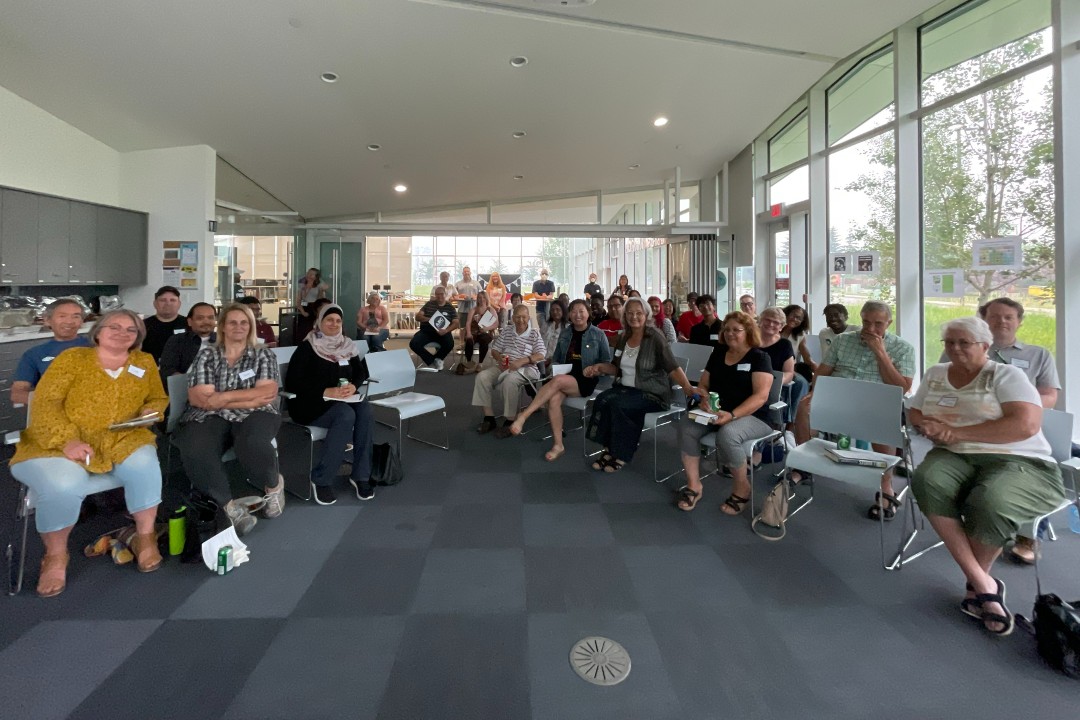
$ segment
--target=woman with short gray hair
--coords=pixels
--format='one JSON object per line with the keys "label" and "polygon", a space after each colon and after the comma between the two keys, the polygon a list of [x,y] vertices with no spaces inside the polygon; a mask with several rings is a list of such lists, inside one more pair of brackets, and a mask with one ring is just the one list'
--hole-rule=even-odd
{"label": "woman with short gray hair", "polygon": [[966,595],[959,605],[962,613],[981,621],[984,628],[995,635],[1008,635],[1014,629],[1014,619],[1005,605],[1005,584],[989,574],[993,563],[1018,530],[1058,506],[1065,496],[1061,474],[1041,429],[1042,407],[1038,392],[1019,368],[989,360],[988,351],[992,339],[987,323],[978,317],[956,319],[944,325],[943,338],[949,361],[929,368],[911,403],[909,418],[913,427],[936,445],[915,471],[911,486],[917,501],[966,578]]}

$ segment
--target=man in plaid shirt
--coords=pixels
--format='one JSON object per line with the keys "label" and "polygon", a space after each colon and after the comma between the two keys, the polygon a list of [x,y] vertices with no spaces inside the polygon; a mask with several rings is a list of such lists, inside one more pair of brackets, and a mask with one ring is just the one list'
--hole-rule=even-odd
{"label": "man in plaid shirt", "polygon": [[[886,304],[878,301],[867,301],[861,310],[862,330],[843,333],[837,336],[825,351],[823,359],[816,372],[817,376],[831,376],[900,386],[906,394],[910,391],[915,370],[914,349],[909,342],[887,331],[892,322],[891,308]],[[868,512],[868,517],[877,520],[882,513],[887,520],[893,518],[899,505],[891,483],[892,473],[888,472],[883,476],[880,493]],[[796,441],[800,444],[809,440],[812,433],[808,419],[812,392],[801,401],[796,415],[795,428]],[[893,455],[897,448],[874,444],[874,451]]]}

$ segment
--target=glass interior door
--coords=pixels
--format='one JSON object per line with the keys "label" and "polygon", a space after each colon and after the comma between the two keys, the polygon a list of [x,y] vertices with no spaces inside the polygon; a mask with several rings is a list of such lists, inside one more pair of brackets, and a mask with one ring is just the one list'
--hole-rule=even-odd
{"label": "glass interior door", "polygon": [[730,240],[719,239],[717,245],[716,291],[715,295],[716,303],[716,314],[723,319],[733,308],[732,299],[733,286],[733,261],[732,244]]}
{"label": "glass interior door", "polygon": [[355,336],[355,321],[358,311],[365,303],[363,283],[364,244],[362,238],[343,237],[332,239],[320,239],[318,246],[318,258],[323,280],[329,287],[327,294],[330,299],[342,308],[345,332],[351,336]]}
{"label": "glass interior door", "polygon": [[[773,287],[772,302],[768,302],[766,306],[773,305],[783,307],[789,304],[791,296],[790,289],[791,278],[790,273],[790,234],[787,222],[769,224],[771,255],[774,259]],[[764,309],[761,302],[763,298],[758,300],[758,310]]]}

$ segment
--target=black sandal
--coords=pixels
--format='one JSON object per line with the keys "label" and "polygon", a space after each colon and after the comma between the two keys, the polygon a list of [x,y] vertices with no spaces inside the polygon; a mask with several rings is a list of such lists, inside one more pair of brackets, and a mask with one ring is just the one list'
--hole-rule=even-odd
{"label": "black sandal", "polygon": [[[982,604],[977,597],[963,599],[960,604],[960,611],[968,616],[981,621],[983,618]],[[973,586],[968,582],[965,587],[967,592],[974,592]]]}
{"label": "black sandal", "polygon": [[[1004,615],[987,611],[982,611],[981,618],[987,631],[995,635],[1004,637],[1012,633],[1015,626],[1015,620],[1013,615],[1008,609],[1004,601],[1006,589],[1004,583],[993,577],[997,585],[997,593],[983,593],[975,595],[975,600],[981,605],[992,603],[1000,604],[1004,611]],[[988,622],[995,623],[1002,625],[1001,629],[995,630],[991,629],[984,624]]]}
{"label": "black sandal", "polygon": [[598,471],[604,470],[606,466],[613,458],[610,453],[605,450],[599,458],[591,464],[592,469]]}
{"label": "black sandal", "polygon": [[[896,510],[900,508],[902,504],[900,500],[895,496],[887,493],[877,492],[875,496],[875,503],[867,510],[867,518],[878,521],[883,517],[885,521],[890,521],[894,519],[896,514]],[[883,507],[881,504],[883,499],[886,503]]]}
{"label": "black sandal", "polygon": [[614,473],[620,471],[626,465],[626,461],[619,460],[612,457],[605,464],[603,470],[606,473]]}
{"label": "black sandal", "polygon": [[730,508],[734,512],[724,513],[733,516],[741,514],[751,499],[747,497],[741,497],[732,492],[721,506],[722,512],[725,505]]}
{"label": "black sandal", "polygon": [[675,504],[678,509],[685,512],[689,512],[695,509],[701,497],[701,493],[693,490],[687,486],[683,486],[677,491],[676,495]]}

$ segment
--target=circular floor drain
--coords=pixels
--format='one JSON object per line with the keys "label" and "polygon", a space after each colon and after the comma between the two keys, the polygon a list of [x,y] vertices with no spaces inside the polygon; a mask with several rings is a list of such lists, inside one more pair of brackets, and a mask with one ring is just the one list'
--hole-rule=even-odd
{"label": "circular floor drain", "polygon": [[618,684],[628,676],[631,668],[631,661],[627,652],[618,642],[602,637],[587,637],[573,646],[570,653],[570,662],[577,674],[590,683],[607,686]]}

